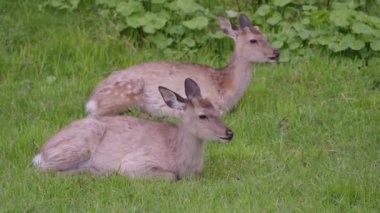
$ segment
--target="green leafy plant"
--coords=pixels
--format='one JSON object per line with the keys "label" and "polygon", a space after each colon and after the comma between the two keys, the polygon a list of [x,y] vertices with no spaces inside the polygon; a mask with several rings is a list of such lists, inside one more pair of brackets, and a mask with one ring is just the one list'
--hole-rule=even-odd
{"label": "green leafy plant", "polygon": [[[264,32],[269,36],[272,44],[276,47],[281,49],[281,56],[280,60],[284,62],[299,58],[304,55],[306,47],[320,47],[334,53],[346,53],[364,58],[368,58],[379,53],[380,49],[380,19],[376,10],[371,10],[367,1],[359,0],[341,1],[319,0],[308,1],[306,5],[304,0],[280,0],[264,1],[252,0],[244,1],[244,6],[240,1],[226,2],[222,5],[209,3],[210,1],[200,3],[194,0],[129,0],[125,1],[119,0],[95,0],[95,8],[106,18],[113,21],[121,35],[135,35],[135,40],[145,45],[150,45],[163,51],[163,53],[171,57],[181,58],[185,54],[195,54],[200,46],[204,46],[210,40],[223,38],[223,34],[217,30],[216,15],[225,14],[232,19],[238,16],[240,10],[250,16],[254,22],[264,28]],[[64,10],[73,11],[79,7],[80,0],[49,0],[44,5],[49,7]],[[380,8],[377,2],[372,2],[375,8]]]}
{"label": "green leafy plant", "polygon": [[209,33],[209,22],[215,20],[215,16],[210,13],[207,9],[193,0],[173,0],[131,1],[113,1],[97,0],[96,4],[102,8],[102,10],[107,10],[107,14],[116,18],[120,28],[120,32],[127,33],[131,31],[137,31],[140,38],[146,44],[150,44],[160,49],[169,56],[181,57],[184,54],[192,54],[196,52],[199,46],[204,45],[208,40],[223,37],[219,34]]}
{"label": "green leafy plant", "polygon": [[335,53],[347,51],[352,52],[363,57],[368,57],[376,53],[376,51],[380,51],[380,18],[365,13],[357,10],[358,5],[348,2],[341,3],[335,2],[328,6],[319,6],[317,3],[308,5],[302,4],[295,0],[274,0],[272,4],[260,6],[252,16],[254,20],[258,21],[262,25],[270,25],[272,32],[271,36],[274,40],[273,44],[277,47],[283,49],[281,61],[288,61],[292,57],[302,55],[304,46],[321,46]]}

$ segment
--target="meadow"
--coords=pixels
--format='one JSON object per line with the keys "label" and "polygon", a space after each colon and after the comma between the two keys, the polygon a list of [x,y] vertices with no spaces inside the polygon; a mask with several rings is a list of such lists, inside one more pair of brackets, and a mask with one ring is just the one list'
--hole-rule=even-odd
{"label": "meadow", "polygon": [[[318,49],[308,49],[305,57],[301,60],[284,63],[256,65],[251,83],[240,103],[223,118],[235,133],[233,142],[226,144],[211,141],[207,146],[203,176],[171,182],[160,180],[132,180],[119,175],[96,177],[89,175],[75,175],[71,176],[38,172],[32,165],[32,158],[48,137],[73,120],[86,116],[84,105],[88,96],[97,83],[113,70],[122,69],[134,64],[151,60],[171,60],[154,48],[135,46],[131,38],[118,39],[111,24],[89,10],[71,13],[64,13],[52,10],[41,10],[38,3],[27,1],[9,1],[1,0],[0,6],[0,212],[140,212],[144,211],[155,212],[257,212],[380,212],[380,58],[372,57],[367,61],[354,57],[341,54],[330,54]],[[219,67],[225,64],[232,49],[224,48],[217,54],[211,53],[212,46],[204,46],[198,54],[186,56],[180,61],[203,63]],[[148,116],[133,112],[133,114],[144,117]]]}

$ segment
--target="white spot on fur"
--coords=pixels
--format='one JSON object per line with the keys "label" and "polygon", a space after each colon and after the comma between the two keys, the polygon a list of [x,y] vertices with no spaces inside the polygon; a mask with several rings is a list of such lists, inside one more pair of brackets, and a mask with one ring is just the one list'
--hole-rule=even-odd
{"label": "white spot on fur", "polygon": [[39,167],[42,161],[42,157],[41,154],[36,155],[33,159],[33,163],[35,167]]}
{"label": "white spot on fur", "polygon": [[95,114],[97,109],[97,104],[95,100],[91,100],[87,102],[86,105],[86,112],[90,114]]}

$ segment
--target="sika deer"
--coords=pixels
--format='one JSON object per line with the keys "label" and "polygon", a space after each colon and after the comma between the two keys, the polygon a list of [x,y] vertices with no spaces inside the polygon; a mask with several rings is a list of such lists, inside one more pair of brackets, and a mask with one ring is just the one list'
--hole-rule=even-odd
{"label": "sika deer", "polygon": [[133,105],[138,107],[141,111],[146,112],[152,115],[162,115],[171,117],[178,116],[178,111],[173,110],[166,106],[162,100],[157,90],[157,86],[161,85],[179,92],[180,96],[184,94],[182,83],[186,78],[192,78],[199,84],[202,89],[205,98],[211,100],[217,110],[221,112],[225,112],[229,110],[236,104],[243,94],[249,83],[251,78],[251,68],[254,63],[269,62],[275,62],[279,56],[279,51],[275,49],[269,44],[265,35],[260,32],[259,27],[255,26],[253,27],[246,15],[240,14],[240,28],[234,27],[230,24],[229,20],[223,17],[219,17],[220,26],[223,32],[235,40],[235,48],[230,62],[226,67],[219,69],[212,68],[206,65],[196,64],[178,63],[166,61],[156,62],[149,62],[136,65],[125,70],[115,71],[107,78],[99,83],[91,95],[86,105],[86,110],[89,114],[96,115],[107,115],[117,113],[124,111]]}
{"label": "sika deer", "polygon": [[208,100],[201,97],[200,88],[192,79],[186,79],[185,84],[186,99],[166,88],[159,86],[159,91],[165,103],[170,107],[181,112],[181,124],[178,126],[174,124],[154,121],[125,116],[103,117],[89,117],[75,121],[50,138],[35,157],[33,161],[36,167],[46,171],[64,172],[88,171],[98,174],[106,174],[112,172],[117,172],[132,178],[139,177],[145,178],[154,177],[161,177],[173,180],[184,177],[200,174],[203,168],[204,148],[204,140],[213,140],[230,141],[234,133],[220,120],[218,112]]}

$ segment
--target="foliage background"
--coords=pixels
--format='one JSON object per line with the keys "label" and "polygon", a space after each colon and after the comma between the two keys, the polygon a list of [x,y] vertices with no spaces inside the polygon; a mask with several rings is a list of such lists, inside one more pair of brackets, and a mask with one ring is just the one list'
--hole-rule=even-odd
{"label": "foliage background", "polygon": [[[225,15],[230,18],[236,18],[240,12],[244,12],[258,25],[262,26],[272,41],[274,46],[281,49],[282,54],[281,61],[298,60],[300,56],[305,55],[305,47],[320,47],[334,53],[342,53],[367,59],[380,51],[380,20],[379,15],[380,7],[379,1],[373,0],[368,1],[362,0],[337,1],[323,0],[284,0],[262,1],[258,0],[232,1],[207,1],[197,2],[193,0],[146,0],[140,1],[132,0],[128,1],[116,0],[109,1],[105,0],[96,0],[94,3],[99,14],[113,23],[117,31],[124,35],[131,36],[141,44],[148,43],[157,48],[162,49],[167,56],[180,58],[185,54],[194,54],[200,46],[222,38],[223,34],[211,26],[216,26],[217,15]],[[51,0],[46,2],[44,6],[73,12],[81,8],[81,0]]]}

